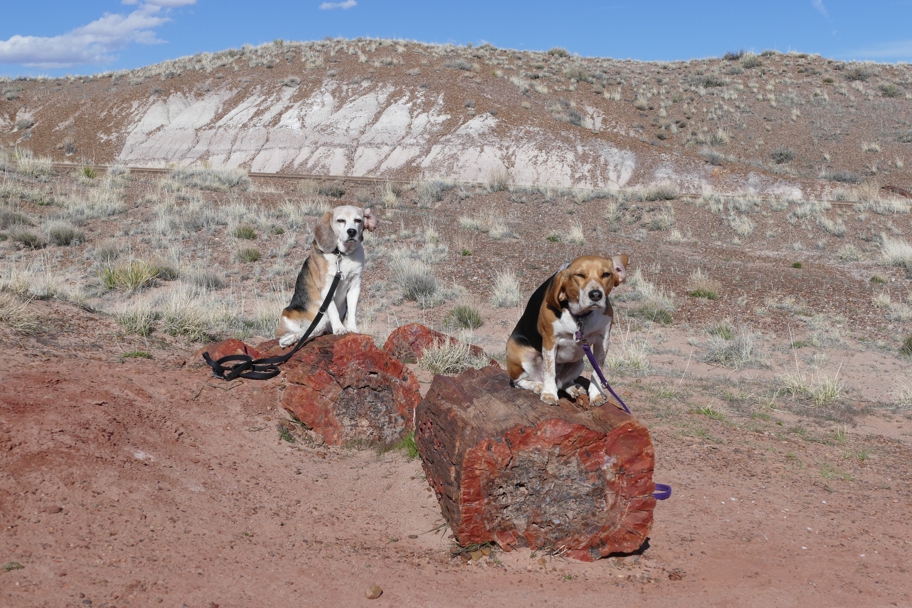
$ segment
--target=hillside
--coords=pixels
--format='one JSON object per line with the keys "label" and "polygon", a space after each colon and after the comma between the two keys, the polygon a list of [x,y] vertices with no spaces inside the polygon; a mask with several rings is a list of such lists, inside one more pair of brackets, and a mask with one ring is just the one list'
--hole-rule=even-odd
{"label": "hillside", "polygon": [[572,56],[559,48],[545,53],[384,40],[333,40],[302,43],[282,42],[189,57],[137,70],[83,77],[4,81],[0,110],[0,145],[25,147],[59,161],[151,167],[206,163],[215,167],[242,167],[250,171],[408,179],[434,177],[479,182],[506,177],[512,184],[589,188],[617,188],[672,179],[687,192],[746,191],[792,196],[820,196],[835,185],[871,180],[910,189],[912,181],[907,163],[912,149],[912,68],[906,65],[849,64],[802,54],[727,54],[726,58],[658,63]]}

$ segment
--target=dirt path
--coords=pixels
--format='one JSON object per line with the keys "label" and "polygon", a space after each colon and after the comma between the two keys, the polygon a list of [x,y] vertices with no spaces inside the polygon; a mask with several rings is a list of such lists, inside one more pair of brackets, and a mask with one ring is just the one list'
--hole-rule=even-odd
{"label": "dirt path", "polygon": [[[396,452],[390,454],[290,444],[278,438],[275,383],[216,383],[200,368],[158,351],[154,360],[117,360],[119,348],[101,341],[101,351],[31,357],[35,344],[4,347],[14,373],[0,387],[0,560],[9,571],[0,573],[0,604],[11,606],[289,606],[293,605],[474,606],[481,602],[505,606],[574,606],[621,602],[626,605],[881,606],[912,604],[912,582],[906,567],[912,555],[912,523],[908,517],[910,447],[907,439],[853,432],[842,444],[775,434],[776,422],[758,420],[756,429],[706,417],[654,399],[649,379],[620,381],[619,387],[652,432],[657,454],[656,480],[674,485],[673,499],[659,504],[648,548],[643,554],[582,564],[526,551],[494,554],[467,562],[457,555],[419,465]],[[372,603],[363,594],[372,583],[382,586],[383,595]],[[866,449],[864,461],[850,456]]]}

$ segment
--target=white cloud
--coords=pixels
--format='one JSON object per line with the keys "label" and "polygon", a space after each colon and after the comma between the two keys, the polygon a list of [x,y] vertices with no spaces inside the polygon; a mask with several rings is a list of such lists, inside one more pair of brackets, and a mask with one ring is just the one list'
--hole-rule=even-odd
{"label": "white cloud", "polygon": [[[59,36],[43,37],[13,35],[9,40],[0,40],[0,63],[22,64],[29,67],[46,68],[61,68],[84,64],[103,64],[113,60],[111,53],[124,48],[132,43],[147,44],[156,44],[164,42],[156,37],[154,30],[170,20],[167,16],[168,9],[193,4],[197,0],[146,0],[128,14],[106,14],[97,20]],[[124,4],[136,4],[138,0],[122,0]]]}
{"label": "white cloud", "polygon": [[322,10],[330,10],[338,8],[344,9],[348,9],[353,7],[357,5],[356,0],[345,0],[341,2],[324,2],[318,7]]}
{"label": "white cloud", "polygon": [[824,4],[823,5],[823,0],[811,0],[813,7],[825,17],[828,17],[828,12]]}

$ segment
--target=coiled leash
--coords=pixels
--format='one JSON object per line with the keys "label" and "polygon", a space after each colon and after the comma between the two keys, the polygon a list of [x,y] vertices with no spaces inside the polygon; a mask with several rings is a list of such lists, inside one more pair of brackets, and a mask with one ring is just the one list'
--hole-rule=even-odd
{"label": "coiled leash", "polygon": [[[603,387],[607,389],[623,408],[626,413],[631,414],[631,411],[620,397],[612,388],[603,374],[592,352],[591,347],[585,339],[580,328],[576,333],[575,339],[581,346],[598,377]],[[672,493],[672,489],[670,485],[655,483],[655,491],[653,495],[656,500],[664,500],[669,499]]]}
{"label": "coiled leash", "polygon": [[[239,377],[254,380],[266,380],[279,375],[280,371],[278,366],[288,361],[306,342],[321,320],[332,300],[335,291],[342,277],[340,265],[341,261],[341,254],[337,253],[337,272],[333,279],[328,292],[319,310],[308,328],[291,351],[283,355],[254,360],[250,355],[243,354],[226,356],[214,361],[207,352],[203,352],[203,357],[215,376],[229,381]],[[234,365],[225,365],[233,361]]]}

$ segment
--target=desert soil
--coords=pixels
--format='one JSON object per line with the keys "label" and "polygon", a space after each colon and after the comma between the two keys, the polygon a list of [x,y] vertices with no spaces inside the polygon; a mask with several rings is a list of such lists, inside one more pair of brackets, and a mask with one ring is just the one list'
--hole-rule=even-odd
{"label": "desert soil", "polygon": [[[1,233],[2,294],[14,294],[38,323],[28,331],[0,323],[5,374],[0,389],[0,604],[12,606],[265,606],[336,605],[417,606],[625,604],[629,605],[846,606],[912,605],[910,493],[912,442],[909,396],[912,362],[900,355],[912,302],[912,275],[881,260],[884,238],[912,240],[908,206],[876,210],[866,202],[827,206],[744,196],[645,202],[613,192],[588,199],[570,191],[524,188],[494,192],[472,185],[445,189],[437,200],[421,199],[420,184],[401,188],[395,205],[382,205],[382,187],[346,182],[341,200],[319,190],[326,184],[260,179],[228,192],[201,191],[170,178],[137,172],[111,181],[63,171],[31,178],[11,163],[3,169],[3,213],[20,218]],[[164,311],[169,293],[199,287],[193,298],[250,322],[212,328],[211,333],[242,332],[250,343],[268,337],[306,251],[308,232],[324,208],[344,202],[375,206],[384,224],[366,242],[368,258],[360,328],[380,342],[397,326],[414,320],[441,329],[456,303],[477,307],[485,325],[463,336],[500,358],[521,307],[494,308],[489,300],[497,272],[514,270],[524,298],[563,262],[585,253],[628,253],[641,279],[612,293],[617,314],[613,352],[643,355],[649,366],[620,362],[609,370],[614,385],[651,432],[657,456],[654,480],[674,486],[673,498],[657,505],[649,544],[639,553],[583,564],[538,551],[463,553],[450,537],[418,462],[398,452],[333,448],[280,438],[280,380],[230,383],[212,379],[195,354],[202,344],[169,335],[160,318],[149,337],[140,337],[116,320],[143,305]],[[423,260],[444,286],[447,296],[425,309],[403,298],[391,266],[403,254]],[[176,275],[131,292],[105,289],[99,275],[132,259],[173,266]],[[741,366],[725,366],[708,360],[710,334],[725,318],[734,336],[746,331],[757,351]],[[838,379],[840,394],[820,405],[785,390],[785,375],[799,372],[808,378]],[[26,246],[21,229],[45,235],[61,217],[83,233],[69,245]],[[719,292],[715,300],[689,296],[693,274],[705,270]],[[110,215],[87,217],[79,210],[95,197],[121,203]],[[732,218],[751,218],[754,233],[736,235]],[[256,246],[260,260],[238,261],[237,249]],[[668,315],[668,325],[642,312],[647,303]],[[255,228],[254,241],[233,236],[241,224]],[[376,601],[364,597],[371,584],[384,590]],[[568,234],[574,220],[580,220],[581,242]],[[846,229],[838,236],[825,227],[841,223]],[[425,391],[431,376],[417,369]],[[494,234],[499,219],[507,232]]]}

